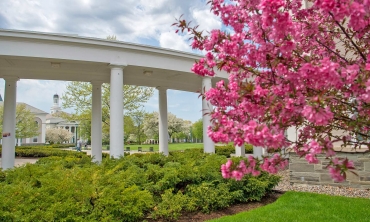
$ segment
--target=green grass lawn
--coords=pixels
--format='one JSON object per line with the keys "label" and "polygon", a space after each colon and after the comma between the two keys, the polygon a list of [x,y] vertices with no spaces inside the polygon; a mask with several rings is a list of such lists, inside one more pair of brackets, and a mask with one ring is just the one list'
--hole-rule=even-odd
{"label": "green grass lawn", "polygon": [[338,221],[347,222],[355,222],[370,221],[370,213],[369,209],[370,205],[370,199],[341,197],[299,192],[287,192],[279,198],[276,202],[254,210],[237,214],[236,215],[223,217],[215,220],[210,220],[213,222],[235,222],[242,221],[255,222],[253,221],[264,222],[298,222],[305,221],[309,222],[313,221],[334,222]]}
{"label": "green grass lawn", "polygon": [[[196,148],[203,148],[203,143],[169,143],[169,151],[183,150],[187,149]],[[133,151],[138,150],[138,147],[142,147],[143,151],[148,151],[149,149],[149,147],[153,147],[154,151],[158,151],[159,149],[159,145],[157,144],[148,144],[144,145],[125,145],[125,151],[127,147],[130,147],[130,150]],[[106,149],[107,146],[103,146],[103,149],[107,150]]]}

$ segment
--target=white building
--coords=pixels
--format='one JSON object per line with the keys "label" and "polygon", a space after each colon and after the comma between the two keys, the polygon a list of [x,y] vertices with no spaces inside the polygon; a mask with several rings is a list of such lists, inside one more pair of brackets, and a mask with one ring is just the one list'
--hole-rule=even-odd
{"label": "white building", "polygon": [[[67,130],[73,134],[73,136],[70,142],[73,143],[75,142],[76,132],[77,127],[78,129],[78,123],[74,121],[69,121],[59,117],[58,113],[63,112],[59,104],[59,95],[55,94],[53,97],[53,104],[50,110],[50,114],[26,103],[21,102],[17,102],[17,104],[24,104],[27,109],[31,111],[31,113],[35,115],[35,122],[38,126],[39,135],[32,138],[23,138],[16,141],[17,145],[26,144],[45,144],[46,130],[49,128],[62,128]],[[4,102],[0,94],[0,104],[2,107]]]}
{"label": "white building", "polygon": [[46,122],[45,120],[46,129],[53,128],[60,128],[65,129],[72,133],[73,135],[72,139],[71,139],[70,143],[75,143],[76,139],[76,136],[78,139],[78,134],[77,136],[78,130],[78,122],[74,121],[69,121],[62,118],[57,114],[61,114],[63,112],[60,106],[59,105],[59,96],[60,95],[56,94],[53,97],[53,104],[51,107],[50,112],[51,113],[46,115]]}

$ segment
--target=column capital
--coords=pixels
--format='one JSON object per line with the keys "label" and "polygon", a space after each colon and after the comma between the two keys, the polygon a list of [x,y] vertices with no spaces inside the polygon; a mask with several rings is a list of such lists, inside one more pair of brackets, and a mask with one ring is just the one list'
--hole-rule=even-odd
{"label": "column capital", "polygon": [[120,69],[124,69],[127,65],[128,64],[120,64],[110,63],[108,66],[112,69],[116,68]]}
{"label": "column capital", "polygon": [[92,80],[89,82],[93,85],[102,85],[104,82],[105,81],[99,80]]}
{"label": "column capital", "polygon": [[166,86],[159,86],[155,87],[157,90],[166,90],[169,88]]}
{"label": "column capital", "polygon": [[9,81],[14,82],[12,81],[16,82],[20,80],[21,79],[17,76],[4,76],[2,77],[5,81]]}
{"label": "column capital", "polygon": [[205,79],[212,79],[214,77],[210,76],[203,76],[200,78]]}

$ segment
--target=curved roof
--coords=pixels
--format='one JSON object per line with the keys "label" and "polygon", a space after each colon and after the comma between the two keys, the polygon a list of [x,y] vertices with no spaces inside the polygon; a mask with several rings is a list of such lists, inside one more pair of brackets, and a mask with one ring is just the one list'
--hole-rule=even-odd
{"label": "curved roof", "polygon": [[[110,82],[110,71],[112,66],[117,66],[124,67],[124,84],[154,87],[159,86],[177,90],[196,92],[201,90],[201,78],[191,72],[191,68],[195,61],[201,58],[200,55],[155,47],[110,40],[93,38],[82,37],[74,35],[21,31],[0,29],[0,77],[13,76],[25,79],[43,79],[52,80],[83,81],[88,82],[93,81]],[[214,85],[216,81],[227,77],[226,73],[217,72],[217,76],[212,80]]]}

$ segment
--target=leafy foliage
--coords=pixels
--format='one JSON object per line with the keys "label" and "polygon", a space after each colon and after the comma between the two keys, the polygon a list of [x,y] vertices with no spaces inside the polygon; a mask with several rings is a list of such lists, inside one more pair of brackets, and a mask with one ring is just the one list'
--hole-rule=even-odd
{"label": "leafy foliage", "polygon": [[65,129],[59,128],[50,128],[46,130],[45,140],[50,143],[60,143],[69,142],[73,136],[73,133],[72,133]]}
{"label": "leafy foliage", "polygon": [[[31,138],[39,135],[39,125],[37,125],[42,123],[36,123],[35,115],[28,109],[27,108],[26,104],[22,103],[18,103],[16,107],[16,138]],[[0,105],[0,132],[2,132],[3,122],[3,105]]]}
{"label": "leafy foliage", "polygon": [[201,119],[199,120],[194,123],[193,123],[191,131],[193,137],[197,139],[195,140],[202,139],[203,139],[203,120]]}
{"label": "leafy foliage", "polygon": [[220,164],[226,161],[226,157],[201,153],[197,150],[187,150],[183,152],[173,152],[167,157],[157,153],[149,154],[137,154],[118,159],[105,158],[101,164],[92,163],[91,158],[84,155],[78,158],[70,156],[41,158],[36,164],[29,164],[12,170],[0,171],[0,221],[18,220],[45,221],[140,221],[148,217],[169,220],[175,220],[184,212],[202,211],[207,212],[226,207],[234,203],[258,200],[271,190],[278,181],[278,177],[265,174],[255,178],[245,178],[241,181],[223,179],[220,173]]}
{"label": "leafy foliage", "polygon": [[[65,108],[75,108],[76,114],[69,116],[68,120],[78,120],[81,125],[81,135],[90,132],[91,126],[92,85],[87,82],[71,82],[68,83],[65,91],[61,98],[63,102],[62,105]],[[123,104],[125,109],[125,113],[127,116],[131,112],[135,111],[141,107],[153,94],[154,90],[153,88],[139,86],[127,85],[123,85],[123,94],[125,95],[123,99]],[[109,140],[110,110],[110,84],[102,84],[102,105],[103,139]]]}
{"label": "leafy foliage", "polygon": [[[190,131],[190,126],[187,121],[184,120],[171,113],[168,113],[168,133],[170,138],[173,138],[175,134],[183,133],[188,134]],[[143,129],[147,137],[154,138],[154,139],[158,138],[159,132],[158,133],[159,118],[159,114],[158,112],[154,112],[146,115],[143,127]]]}

